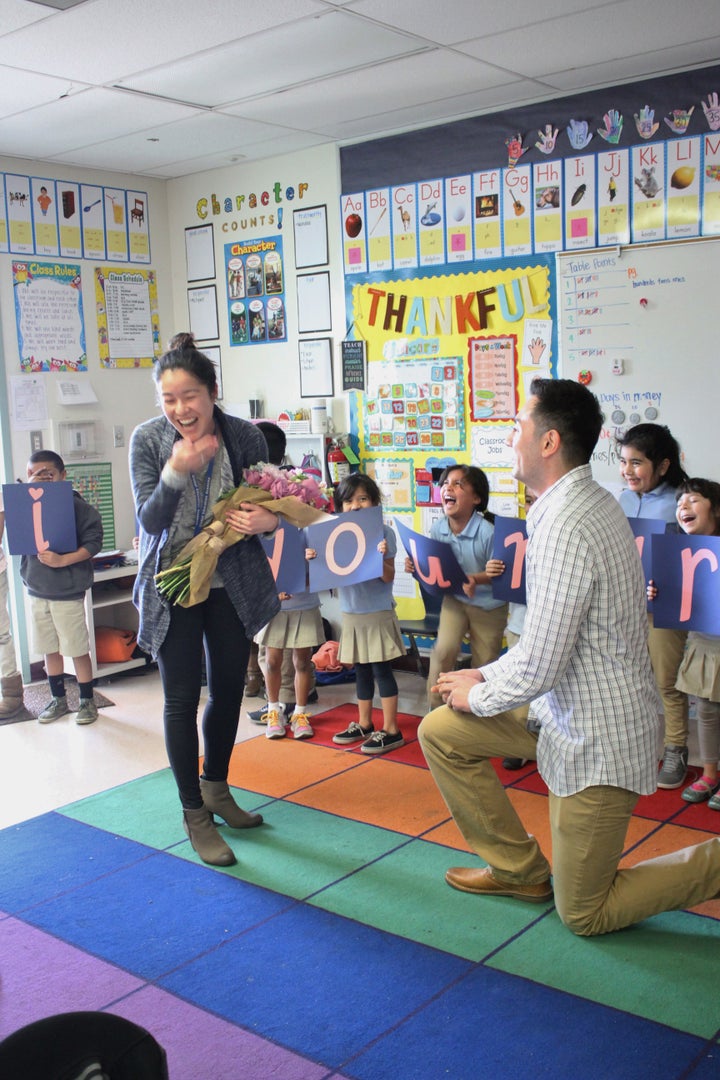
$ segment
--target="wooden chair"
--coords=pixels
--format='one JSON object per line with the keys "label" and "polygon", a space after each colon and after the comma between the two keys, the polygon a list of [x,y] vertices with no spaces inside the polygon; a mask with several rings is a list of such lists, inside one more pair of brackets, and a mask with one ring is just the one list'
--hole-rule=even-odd
{"label": "wooden chair", "polygon": [[137,198],[135,200],[134,206],[131,210],[131,222],[136,220],[140,226],[144,220],[144,200]]}

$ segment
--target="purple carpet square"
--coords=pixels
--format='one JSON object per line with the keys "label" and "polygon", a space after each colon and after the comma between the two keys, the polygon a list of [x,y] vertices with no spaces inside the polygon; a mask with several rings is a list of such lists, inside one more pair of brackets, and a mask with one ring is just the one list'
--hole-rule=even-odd
{"label": "purple carpet square", "polygon": [[0,1039],[34,1021],[59,1012],[102,1009],[119,997],[126,995],[143,985],[141,981],[113,965],[97,959],[35,928],[12,918],[0,921],[0,954],[4,959],[2,965],[2,1008],[0,1012]]}
{"label": "purple carpet square", "polygon": [[239,1077],[280,1077],[284,1080],[319,1080],[327,1075],[327,1069],[270,1042],[253,1033],[206,1012],[157,987],[147,986],[122,1001],[115,1003],[109,1011],[137,1023],[151,1032],[168,1054],[169,1077],[211,1077],[215,1080],[235,1080]]}

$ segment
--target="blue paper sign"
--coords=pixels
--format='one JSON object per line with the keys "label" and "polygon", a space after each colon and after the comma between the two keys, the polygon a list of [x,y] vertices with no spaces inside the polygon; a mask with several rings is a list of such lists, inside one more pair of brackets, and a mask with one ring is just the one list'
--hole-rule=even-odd
{"label": "blue paper sign", "polygon": [[653,537],[666,533],[666,522],[662,520],[637,518],[628,519],[636,540],[636,544],[642,563],[644,577],[646,582],[653,578],[652,567],[652,553]]}
{"label": "blue paper sign", "polygon": [[308,546],[317,552],[317,558],[309,561],[309,589],[313,591],[350,585],[381,577],[383,570],[383,556],[377,549],[383,538],[382,511],[380,507],[371,507],[363,510],[346,512],[335,516],[332,520],[318,523],[307,527],[306,532]]}
{"label": "blue paper sign", "polygon": [[14,555],[36,555],[41,552],[50,551],[61,554],[77,550],[77,541],[72,486],[69,481],[57,481],[48,483],[6,484],[2,486],[9,554]]}
{"label": "blue paper sign", "polygon": [[720,635],[720,538],[711,536],[690,536],[682,534],[664,534],[652,538],[652,578],[659,592],[652,604],[655,627],[698,631],[703,633]]}
{"label": "blue paper sign", "polygon": [[422,588],[432,594],[441,596],[448,593],[463,594],[463,585],[468,583],[468,579],[448,543],[432,539],[411,530],[395,517],[395,524],[402,543],[415,568],[413,576],[422,584]]}
{"label": "blue paper sign", "polygon": [[495,598],[519,604],[526,604],[525,556],[527,544],[527,532],[525,520],[518,518],[507,518],[498,516],[495,520],[493,546],[493,558],[505,562],[505,569],[502,575],[492,579],[492,593]]}
{"label": "blue paper sign", "polygon": [[266,552],[275,581],[278,593],[299,594],[307,591],[307,562],[305,556],[306,542],[304,532],[280,518],[278,527],[272,537],[260,537],[261,543]]}

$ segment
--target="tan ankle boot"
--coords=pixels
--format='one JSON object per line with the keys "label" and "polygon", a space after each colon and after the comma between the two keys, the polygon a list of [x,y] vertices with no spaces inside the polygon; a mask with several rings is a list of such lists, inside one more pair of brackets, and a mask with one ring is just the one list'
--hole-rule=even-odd
{"label": "tan ankle boot", "polygon": [[22,711],[24,707],[22,675],[19,673],[0,679],[1,696],[0,701],[0,720],[10,719]]}
{"label": "tan ankle boot", "polygon": [[184,828],[193,848],[204,862],[210,865],[223,866],[233,865],[236,861],[234,854],[219,834],[210,813],[204,808],[199,809],[184,809],[183,814],[183,820]]}
{"label": "tan ankle boot", "polygon": [[231,795],[226,781],[210,781],[200,777],[201,794],[206,808],[223,819],[230,827],[238,829],[252,828],[263,824],[263,818],[261,814],[247,812],[238,806]]}

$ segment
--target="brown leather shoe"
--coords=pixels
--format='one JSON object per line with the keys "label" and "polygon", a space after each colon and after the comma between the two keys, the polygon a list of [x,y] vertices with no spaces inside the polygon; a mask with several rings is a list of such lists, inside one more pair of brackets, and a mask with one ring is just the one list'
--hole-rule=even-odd
{"label": "brown leather shoe", "polygon": [[445,876],[446,882],[454,888],[461,891],[482,895],[507,896],[535,903],[546,902],[553,899],[553,893],[549,878],[543,882],[531,884],[518,884],[501,883],[495,879],[490,867],[477,869],[455,867],[448,870]]}

